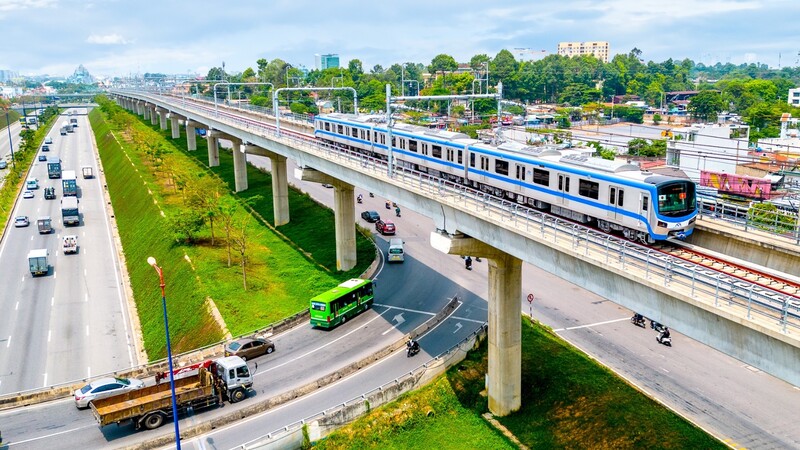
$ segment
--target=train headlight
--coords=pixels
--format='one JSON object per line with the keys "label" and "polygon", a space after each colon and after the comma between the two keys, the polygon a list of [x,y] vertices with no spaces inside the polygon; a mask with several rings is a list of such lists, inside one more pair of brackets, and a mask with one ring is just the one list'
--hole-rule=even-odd
{"label": "train headlight", "polygon": [[692,218],[688,223],[689,225],[693,224],[696,220],[696,218]]}
{"label": "train headlight", "polygon": [[657,224],[658,227],[665,228],[667,227],[667,223],[662,221],[658,221]]}

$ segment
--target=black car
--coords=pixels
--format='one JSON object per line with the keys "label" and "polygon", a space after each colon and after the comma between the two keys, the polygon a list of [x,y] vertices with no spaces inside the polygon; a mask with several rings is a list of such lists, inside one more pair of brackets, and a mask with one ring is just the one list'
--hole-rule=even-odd
{"label": "black car", "polygon": [[40,154],[38,158],[38,161],[47,161],[47,156],[42,154]]}
{"label": "black car", "polygon": [[374,223],[380,220],[380,216],[376,211],[372,210],[367,210],[369,211],[363,211],[361,214],[362,219],[366,220],[367,222]]}
{"label": "black car", "polygon": [[44,146],[43,144],[41,150],[44,152],[51,150],[49,149],[49,145],[45,144]]}
{"label": "black car", "polygon": [[56,198],[55,189],[54,187],[48,187],[44,189],[44,198],[47,199],[54,199]]}

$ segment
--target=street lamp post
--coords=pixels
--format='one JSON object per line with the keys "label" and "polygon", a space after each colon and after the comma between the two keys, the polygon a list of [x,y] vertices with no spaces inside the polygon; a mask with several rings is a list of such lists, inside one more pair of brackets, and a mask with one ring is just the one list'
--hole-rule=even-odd
{"label": "street lamp post", "polygon": [[10,129],[9,116],[8,109],[6,106],[5,111],[7,126],[10,149],[12,162],[12,166],[15,170],[15,163],[12,137]]}
{"label": "street lamp post", "polygon": [[175,432],[175,437],[177,450],[181,449],[177,404],[176,400],[174,379],[170,340],[165,294],[165,286],[162,268],[157,265],[154,257],[148,257],[147,261],[156,271],[158,273],[162,295],[162,304],[166,337],[166,342],[168,354],[169,376],[170,382],[173,417]]}

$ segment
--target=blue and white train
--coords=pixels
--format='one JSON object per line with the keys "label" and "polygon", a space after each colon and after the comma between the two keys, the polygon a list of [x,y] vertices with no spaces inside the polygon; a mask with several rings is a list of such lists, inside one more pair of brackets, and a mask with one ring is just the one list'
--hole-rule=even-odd
{"label": "blue and white train", "polygon": [[[695,183],[688,179],[659,175],[641,169],[634,164],[591,157],[577,150],[548,147],[533,147],[510,141],[495,145],[483,143],[462,133],[431,129],[398,122],[392,129],[393,154],[397,165],[423,172],[477,189],[487,193],[582,223],[596,226],[605,232],[620,231],[627,239],[649,244],[670,238],[684,238],[693,232],[697,212]],[[379,158],[387,159],[386,127],[380,116],[329,114],[315,117],[315,135],[318,139]]]}

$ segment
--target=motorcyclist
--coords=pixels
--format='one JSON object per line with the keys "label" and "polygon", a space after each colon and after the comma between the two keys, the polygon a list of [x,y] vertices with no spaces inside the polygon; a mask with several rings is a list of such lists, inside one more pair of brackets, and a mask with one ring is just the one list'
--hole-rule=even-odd
{"label": "motorcyclist", "polygon": [[668,328],[666,326],[661,333],[660,337],[661,337],[662,340],[670,337],[670,332]]}
{"label": "motorcyclist", "polygon": [[397,218],[398,217],[402,216],[401,215],[401,211],[398,205],[395,210]]}
{"label": "motorcyclist", "polygon": [[361,195],[360,193],[357,197],[357,201],[358,203],[362,203],[363,199],[362,193]]}
{"label": "motorcyclist", "polygon": [[472,260],[470,256],[467,256],[465,259],[465,268],[469,270],[471,270],[472,262]]}
{"label": "motorcyclist", "polygon": [[634,324],[635,323],[644,323],[645,319],[644,318],[641,314],[637,313],[635,313],[633,317]]}
{"label": "motorcyclist", "polygon": [[408,339],[407,346],[408,350],[412,352],[417,352],[419,349],[419,345],[417,341],[411,338]]}

